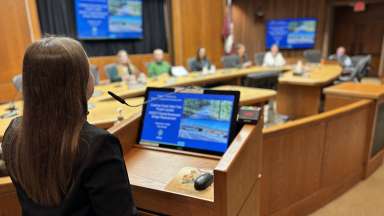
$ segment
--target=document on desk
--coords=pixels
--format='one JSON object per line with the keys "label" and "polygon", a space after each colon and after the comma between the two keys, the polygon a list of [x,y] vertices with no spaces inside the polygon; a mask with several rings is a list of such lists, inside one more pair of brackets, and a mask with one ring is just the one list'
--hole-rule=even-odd
{"label": "document on desk", "polygon": [[182,194],[195,197],[197,198],[209,200],[213,200],[214,196],[213,184],[206,189],[202,191],[199,191],[195,190],[194,185],[194,180],[203,173],[202,171],[197,168],[191,167],[183,167],[177,174],[166,186],[165,189],[168,191],[173,192],[178,194]]}

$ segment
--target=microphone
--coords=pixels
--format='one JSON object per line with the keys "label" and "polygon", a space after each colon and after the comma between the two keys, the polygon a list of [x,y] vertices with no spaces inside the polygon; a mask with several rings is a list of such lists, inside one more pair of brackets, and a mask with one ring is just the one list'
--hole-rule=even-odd
{"label": "microphone", "polygon": [[126,104],[126,101],[122,98],[110,91],[108,91],[108,94],[116,100],[121,103],[125,105],[130,106],[127,102]]}

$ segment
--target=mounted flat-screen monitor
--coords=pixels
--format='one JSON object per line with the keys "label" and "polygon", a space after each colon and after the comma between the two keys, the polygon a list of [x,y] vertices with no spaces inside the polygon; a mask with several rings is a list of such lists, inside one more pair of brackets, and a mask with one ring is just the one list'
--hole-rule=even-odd
{"label": "mounted flat-screen monitor", "polygon": [[143,22],[142,15],[142,0],[75,0],[75,10],[77,33],[78,39],[88,40],[113,39],[135,39],[143,37],[143,30],[142,26]]}
{"label": "mounted flat-screen monitor", "polygon": [[280,48],[285,49],[303,49],[314,48],[315,44],[316,32],[317,18],[293,18],[291,19],[279,19],[269,20],[266,24],[266,47],[269,49],[273,44],[277,44]]}

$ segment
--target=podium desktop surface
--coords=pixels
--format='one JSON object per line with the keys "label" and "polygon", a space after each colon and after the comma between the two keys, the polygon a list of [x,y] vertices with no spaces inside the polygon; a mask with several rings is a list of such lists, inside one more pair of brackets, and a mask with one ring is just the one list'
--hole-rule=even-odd
{"label": "podium desktop surface", "polygon": [[[223,156],[216,156],[164,148],[143,146],[136,143],[137,133],[141,116],[138,115],[108,130],[117,136],[121,141],[125,157],[126,166],[128,171],[134,199],[138,208],[161,214],[172,215],[251,215],[251,212],[257,212],[259,196],[259,173],[261,168],[262,120],[256,125],[245,125],[236,136]],[[187,167],[193,167],[198,169],[211,170],[214,174],[214,182],[209,191],[204,192],[179,190],[177,188],[169,187],[169,183],[175,178],[182,169]]]}

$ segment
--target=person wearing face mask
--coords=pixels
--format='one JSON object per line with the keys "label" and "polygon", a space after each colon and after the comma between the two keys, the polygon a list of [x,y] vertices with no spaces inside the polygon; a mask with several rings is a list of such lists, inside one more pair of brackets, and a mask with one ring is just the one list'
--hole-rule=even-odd
{"label": "person wearing face mask", "polygon": [[338,46],[336,53],[330,56],[329,59],[330,60],[336,61],[343,67],[351,67],[352,65],[352,61],[350,57],[346,54],[346,49],[344,47],[340,46],[339,48]]}
{"label": "person wearing face mask", "polygon": [[279,47],[275,44],[273,46],[272,44],[270,51],[265,54],[263,61],[263,66],[270,67],[277,67],[284,66],[286,62],[283,56],[279,51]]}
{"label": "person wearing face mask", "polygon": [[159,49],[155,49],[153,53],[154,61],[148,65],[148,73],[149,77],[154,77],[159,76],[166,73],[170,73],[171,69],[171,65],[166,61],[164,59],[164,55],[163,50]]}
{"label": "person wearing face mask", "polygon": [[193,61],[192,61],[190,66],[192,71],[203,71],[204,67],[205,68],[208,70],[210,69],[211,65],[211,63],[207,57],[206,53],[206,49],[204,48],[200,48],[197,50],[196,57]]}

